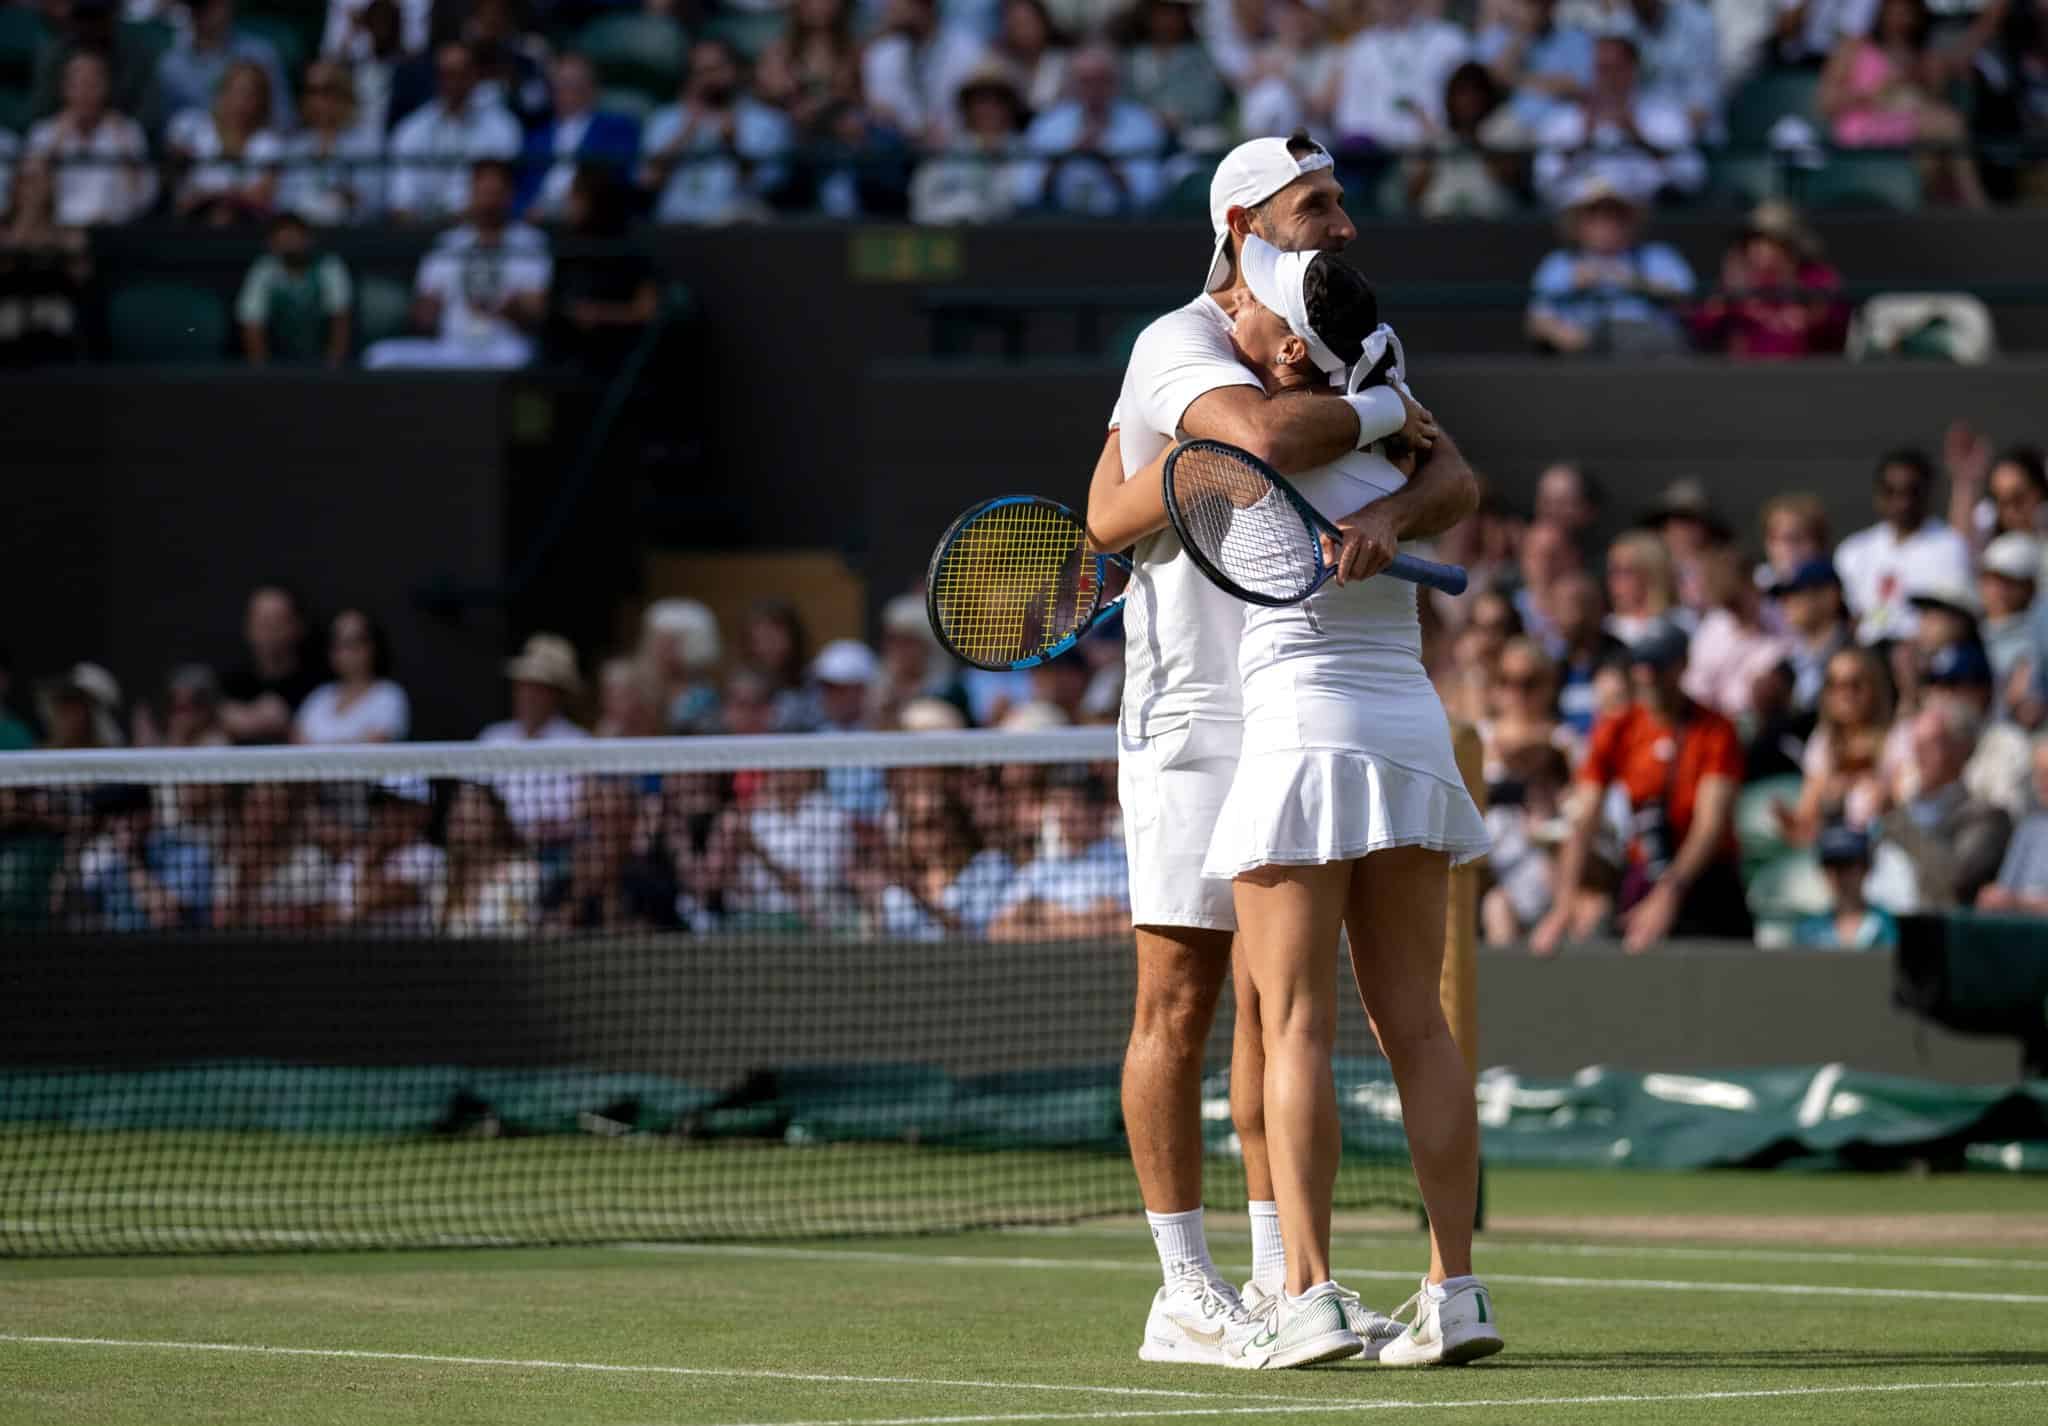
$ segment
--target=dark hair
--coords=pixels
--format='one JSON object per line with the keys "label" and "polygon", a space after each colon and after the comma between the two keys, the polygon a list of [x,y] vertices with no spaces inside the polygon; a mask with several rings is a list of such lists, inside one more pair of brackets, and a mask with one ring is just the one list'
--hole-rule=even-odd
{"label": "dark hair", "polygon": [[2017,445],[2008,448],[1998,456],[1993,468],[2002,465],[2013,465],[2020,469],[2037,492],[2048,496],[2048,458],[2041,447],[2032,445]]}
{"label": "dark hair", "polygon": [[371,650],[371,671],[374,678],[389,678],[392,668],[391,648],[387,632],[381,622],[365,610],[352,606],[345,606],[328,621],[330,636],[333,629],[344,618],[352,615],[362,620]]}
{"label": "dark hair", "polygon": [[[1303,297],[1309,324],[1334,355],[1348,366],[1361,358],[1364,340],[1380,325],[1376,294],[1361,271],[1331,254],[1319,253],[1308,265],[1303,276]],[[1391,347],[1367,384],[1384,381],[1386,365],[1392,363]]]}
{"label": "dark hair", "polygon": [[1500,106],[1505,97],[1502,86],[1488,67],[1480,62],[1469,60],[1455,68],[1445,81],[1444,97],[1448,106],[1449,95],[1462,86],[1476,85],[1486,96],[1485,114],[1489,115]]}
{"label": "dark hair", "polygon": [[516,187],[516,173],[514,165],[508,160],[496,158],[481,158],[472,162],[470,168],[471,182],[487,173],[492,173],[499,177],[509,187]]}
{"label": "dark hair", "polygon": [[594,237],[618,237],[626,232],[629,216],[626,190],[611,166],[603,162],[585,161],[575,167],[570,191],[582,193],[586,205],[584,221],[577,231]]}
{"label": "dark hair", "polygon": [[775,680],[775,690],[802,685],[809,660],[809,634],[800,614],[793,603],[787,600],[771,598],[759,601],[750,608],[747,615],[747,621],[764,620],[781,625],[791,645],[785,668],[762,670]]}
{"label": "dark hair", "polygon": [[[707,48],[715,48],[723,54],[728,62],[743,76],[749,71],[744,55],[735,44],[717,35],[704,35],[693,41],[689,47],[693,58],[695,52]],[[924,0],[928,5],[934,0]]]}
{"label": "dark hair", "polygon": [[1879,460],[1873,479],[1881,479],[1884,471],[1893,466],[1903,466],[1914,473],[1923,491],[1931,487],[1933,480],[1933,467],[1927,456],[1917,448],[1901,447],[1888,452]]}
{"label": "dark hair", "polygon": [[[1914,21],[1911,42],[1916,50],[1925,49],[1932,24],[1932,18],[1926,0],[1898,0],[1911,7],[1914,12]],[[1869,33],[1874,41],[1877,37],[1884,7],[1892,0],[1881,0],[1872,18]]]}
{"label": "dark hair", "polygon": [[310,224],[300,211],[290,208],[282,208],[271,219],[268,226],[268,232],[273,235],[288,228],[310,231]]}

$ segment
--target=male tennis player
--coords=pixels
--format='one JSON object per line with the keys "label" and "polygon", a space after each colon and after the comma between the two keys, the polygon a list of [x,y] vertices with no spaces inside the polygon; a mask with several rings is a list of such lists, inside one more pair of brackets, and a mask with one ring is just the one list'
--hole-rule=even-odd
{"label": "male tennis player", "polygon": [[[1119,508],[1113,492],[1180,436],[1228,441],[1293,474],[1398,434],[1432,454],[1403,490],[1345,519],[1339,561],[1347,577],[1366,578],[1387,566],[1402,540],[1441,534],[1477,506],[1476,481],[1425,411],[1392,387],[1326,401],[1273,400],[1231,344],[1234,315],[1248,300],[1237,255],[1251,232],[1285,251],[1339,251],[1355,237],[1328,154],[1305,135],[1249,141],[1224,157],[1211,184],[1214,247],[1202,295],[1149,326],[1135,345],[1088,501],[1091,540],[1109,550],[1138,540],[1126,613],[1126,678],[1120,724],[1119,792],[1124,816],[1138,962],[1136,1006],[1123,1083],[1123,1109],[1136,1171],[1165,1280],[1152,1305],[1140,1351],[1143,1360],[1244,1364],[1224,1351],[1225,1332],[1242,1324],[1244,1307],[1209,1256],[1201,1206],[1200,1069],[1236,926],[1229,881],[1203,877],[1202,863],[1236,764],[1242,726],[1235,656],[1243,608],[1199,574],[1170,531],[1155,531],[1157,510]],[[1286,1266],[1263,1135],[1263,1059],[1254,991],[1241,974],[1230,1094],[1251,1200],[1255,1285],[1266,1294],[1280,1291]],[[1371,1352],[1400,1330],[1347,1293],[1345,1316]],[[1297,1365],[1283,1352],[1263,1359],[1264,1366]]]}

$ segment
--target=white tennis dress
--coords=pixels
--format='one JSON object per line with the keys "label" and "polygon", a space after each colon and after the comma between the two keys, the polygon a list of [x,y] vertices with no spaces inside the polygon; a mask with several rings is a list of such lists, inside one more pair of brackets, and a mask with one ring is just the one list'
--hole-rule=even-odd
{"label": "white tennis dress", "polygon": [[[1354,859],[1385,848],[1420,845],[1449,853],[1454,865],[1484,855],[1489,835],[1456,767],[1446,713],[1423,668],[1415,585],[1383,576],[1324,588],[1298,606],[1271,608],[1247,604],[1240,650],[1244,733],[1239,761],[1205,858],[1204,876],[1226,878],[1266,865],[1309,865]],[[1329,519],[1337,519],[1401,488],[1406,478],[1377,453],[1357,453],[1293,480],[1300,493]]]}

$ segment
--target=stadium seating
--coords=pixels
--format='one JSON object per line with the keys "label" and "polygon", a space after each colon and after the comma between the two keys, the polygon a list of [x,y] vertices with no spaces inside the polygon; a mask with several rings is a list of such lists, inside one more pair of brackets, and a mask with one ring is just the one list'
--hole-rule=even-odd
{"label": "stadium seating", "polygon": [[284,15],[256,13],[237,17],[237,27],[268,42],[276,52],[281,69],[295,88],[302,69],[312,52],[305,29],[298,21]]}
{"label": "stadium seating", "polygon": [[383,339],[405,335],[408,331],[411,296],[405,283],[390,278],[371,276],[359,278],[356,285],[356,338],[359,348]]}
{"label": "stadium seating", "polygon": [[590,59],[606,89],[606,108],[622,108],[615,100],[618,88],[637,90],[663,104],[674,97],[683,73],[688,37],[674,19],[641,13],[601,16],[589,22],[576,37],[574,49]]}
{"label": "stadium seating", "polygon": [[1755,76],[1729,99],[1727,119],[1730,146],[1738,150],[1762,148],[1767,144],[1772,128],[1783,117],[1791,114],[1812,120],[1819,75],[1804,71],[1770,71]]}
{"label": "stadium seating", "polygon": [[1821,168],[1802,173],[1799,193],[1807,206],[1814,209],[1874,209],[1912,212],[1921,206],[1921,184],[1919,171],[1911,156],[1888,153],[1865,153],[1849,154],[1837,152]]}
{"label": "stadium seating", "polygon": [[180,282],[141,282],[116,289],[109,302],[108,317],[111,348],[116,361],[133,363],[212,362],[224,357],[230,325],[225,305],[208,289]]}

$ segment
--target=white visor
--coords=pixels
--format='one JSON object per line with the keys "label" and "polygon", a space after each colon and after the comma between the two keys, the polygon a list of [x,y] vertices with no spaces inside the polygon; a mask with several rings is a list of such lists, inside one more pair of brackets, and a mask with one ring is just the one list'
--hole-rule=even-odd
{"label": "white visor", "polygon": [[1314,252],[1285,253],[1255,235],[1247,234],[1240,254],[1246,284],[1254,298],[1263,306],[1283,318],[1292,333],[1304,341],[1312,361],[1335,384],[1339,384],[1348,365],[1333,354],[1309,323],[1302,286],[1307,267],[1321,254]]}

